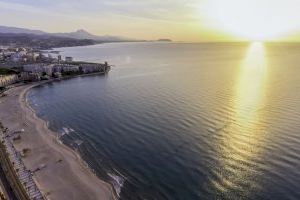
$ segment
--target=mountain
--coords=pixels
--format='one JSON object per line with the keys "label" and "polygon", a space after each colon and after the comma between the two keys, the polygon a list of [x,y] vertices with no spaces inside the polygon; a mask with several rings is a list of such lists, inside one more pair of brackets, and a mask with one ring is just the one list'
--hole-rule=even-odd
{"label": "mountain", "polygon": [[85,39],[94,40],[100,42],[117,42],[132,41],[136,41],[138,40],[131,39],[115,36],[111,36],[107,35],[101,36],[94,35],[82,29],[78,30],[74,32],[60,33],[49,33],[42,31],[38,30],[34,30],[22,28],[4,26],[0,26],[0,33],[5,33],[24,34],[44,35],[59,37],[77,39],[81,39],[79,40]]}
{"label": "mountain", "polygon": [[93,45],[98,43],[94,40],[88,39],[79,39],[64,37],[59,37],[51,35],[46,34],[42,34],[20,33],[1,33],[0,31],[0,45],[7,46],[12,46],[19,47],[21,46],[26,47],[30,47],[38,49],[48,49],[62,47],[80,46]]}
{"label": "mountain", "polygon": [[38,30],[34,30],[23,28],[12,27],[4,26],[0,26],[0,33],[11,33],[20,34],[20,33],[24,34],[28,34],[43,35],[48,33]]}
{"label": "mountain", "polygon": [[172,42],[172,40],[171,39],[163,38],[162,39],[158,39],[157,41],[162,42]]}
{"label": "mountain", "polygon": [[100,36],[94,35],[82,29],[80,29],[74,32],[64,33],[54,33],[53,35],[61,37],[67,37],[77,39],[90,39],[98,41],[107,41],[105,42],[114,41],[114,42],[121,41],[133,41],[132,39],[128,39],[116,36],[108,36],[110,35]]}
{"label": "mountain", "polygon": [[60,37],[66,37],[80,39],[94,39],[98,37],[94,35],[93,35],[86,31],[82,29],[76,31],[75,32],[63,33],[54,33],[52,34]]}

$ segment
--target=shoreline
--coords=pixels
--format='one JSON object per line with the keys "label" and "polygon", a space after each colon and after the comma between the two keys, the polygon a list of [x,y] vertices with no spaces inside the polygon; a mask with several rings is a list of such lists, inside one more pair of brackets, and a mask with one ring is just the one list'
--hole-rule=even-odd
{"label": "shoreline", "polygon": [[[30,151],[23,160],[27,169],[33,171],[38,168],[43,168],[40,166],[46,166],[41,170],[35,172],[33,177],[37,185],[44,195],[51,199],[117,199],[113,187],[108,183],[103,181],[93,173],[91,169],[76,151],[59,141],[56,137],[58,133],[54,132],[47,127],[47,122],[37,116],[35,111],[29,104],[27,96],[30,89],[50,82],[62,80],[74,77],[66,77],[62,79],[55,79],[42,82],[28,84],[12,88],[7,91],[8,96],[0,98],[0,109],[4,111],[0,113],[0,121],[11,131],[25,129],[24,133],[20,134],[21,138],[19,142],[13,143],[18,152],[30,147]],[[14,119],[5,119],[12,113],[17,113],[9,117]]]}

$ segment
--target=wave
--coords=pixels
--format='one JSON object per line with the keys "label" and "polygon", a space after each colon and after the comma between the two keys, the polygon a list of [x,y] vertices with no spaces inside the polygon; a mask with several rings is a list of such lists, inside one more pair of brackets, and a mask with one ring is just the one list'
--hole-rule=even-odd
{"label": "wave", "polygon": [[75,140],[74,142],[77,146],[81,146],[79,145],[83,144],[84,141],[80,140]]}
{"label": "wave", "polygon": [[61,137],[65,135],[68,135],[74,132],[75,132],[75,130],[71,128],[65,127],[63,127],[61,133]]}
{"label": "wave", "polygon": [[121,190],[125,182],[126,178],[121,173],[116,170],[115,170],[117,174],[113,173],[108,173],[108,175],[111,179],[111,184],[112,184],[115,191],[119,198],[120,196]]}

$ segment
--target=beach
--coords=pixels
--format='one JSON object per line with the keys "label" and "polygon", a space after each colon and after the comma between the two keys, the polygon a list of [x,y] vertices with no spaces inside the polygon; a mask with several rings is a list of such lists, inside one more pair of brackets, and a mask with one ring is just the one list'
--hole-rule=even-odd
{"label": "beach", "polygon": [[28,90],[42,83],[33,83],[31,84],[14,87],[5,92],[8,95],[0,98],[0,120],[4,126],[8,128],[10,132],[14,132],[22,130],[19,134],[20,138],[13,143],[17,151],[21,152],[26,149],[26,153],[22,160],[29,171],[35,171],[33,177],[41,192],[49,199],[104,199],[114,199],[111,186],[107,183],[99,179],[87,166],[77,153],[57,140],[57,134],[49,129],[45,121],[37,117],[34,111],[28,104],[26,97]]}

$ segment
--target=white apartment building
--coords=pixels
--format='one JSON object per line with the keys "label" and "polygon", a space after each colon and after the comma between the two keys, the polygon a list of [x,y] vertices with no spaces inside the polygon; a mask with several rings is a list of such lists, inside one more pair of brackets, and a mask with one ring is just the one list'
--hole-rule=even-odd
{"label": "white apartment building", "polygon": [[53,65],[53,72],[77,72],[79,71],[79,66],[75,65],[67,64],[57,64]]}
{"label": "white apartment building", "polygon": [[73,62],[73,57],[65,57],[65,61],[68,62]]}
{"label": "white apartment building", "polygon": [[98,72],[102,70],[103,68],[101,64],[87,63],[85,64],[81,64],[80,66],[84,74],[85,73],[89,73]]}
{"label": "white apartment building", "polygon": [[14,83],[18,81],[18,76],[15,74],[11,75],[0,75],[0,87],[4,87]]}
{"label": "white apartment building", "polygon": [[25,65],[23,66],[23,70],[26,72],[38,73],[40,74],[45,73],[50,76],[52,75],[53,69],[53,65],[51,65],[43,63],[37,63],[35,64],[31,64]]}

